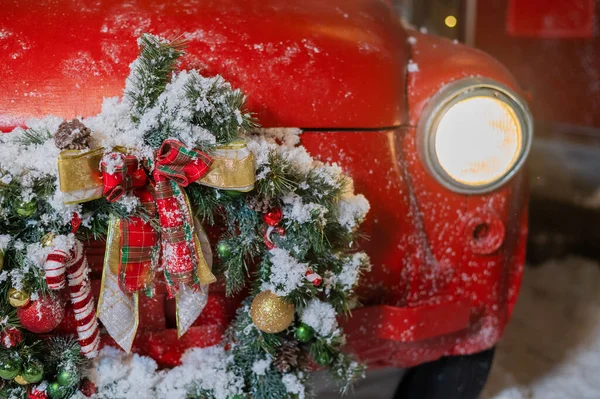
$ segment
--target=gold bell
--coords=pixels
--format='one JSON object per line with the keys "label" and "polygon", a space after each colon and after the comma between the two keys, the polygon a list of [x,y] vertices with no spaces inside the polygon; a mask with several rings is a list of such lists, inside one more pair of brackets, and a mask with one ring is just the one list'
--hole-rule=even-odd
{"label": "gold bell", "polygon": [[30,296],[27,292],[19,290],[15,288],[11,288],[8,292],[8,298],[9,302],[13,307],[18,308],[25,306],[30,302]]}

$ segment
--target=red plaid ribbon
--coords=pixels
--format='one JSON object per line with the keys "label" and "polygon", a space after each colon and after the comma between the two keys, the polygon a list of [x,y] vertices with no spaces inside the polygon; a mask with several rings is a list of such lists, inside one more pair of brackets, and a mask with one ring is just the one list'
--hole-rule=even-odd
{"label": "red plaid ribbon", "polygon": [[[212,160],[209,156],[198,151],[186,148],[183,144],[175,140],[166,140],[157,152],[152,175],[155,181],[154,195],[146,189],[147,179],[146,174],[135,157],[115,152],[106,155],[101,163],[105,188],[103,193],[109,201],[116,201],[127,191],[135,189],[134,193],[152,216],[158,213],[161,229],[160,242],[162,263],[170,294],[174,295],[181,283],[196,285],[195,271],[198,265],[198,250],[193,234],[193,220],[188,208],[187,201],[181,187],[185,187],[199,179],[209,171]],[[119,281],[122,291],[131,293],[147,288],[153,279],[153,273],[158,257],[158,234],[150,224],[135,216],[121,221],[121,259],[119,269]]]}
{"label": "red plaid ribbon", "polygon": [[[122,220],[120,225],[121,237],[120,241],[121,249],[121,256],[118,273],[120,287],[124,292],[131,293],[148,288],[151,284],[158,256],[158,240],[157,233],[151,225],[138,217],[131,217]],[[141,203],[148,211],[151,216],[157,213],[153,195],[146,189],[147,177],[144,169],[140,167],[138,160],[135,156],[114,152],[105,155],[101,163],[101,169],[103,173],[104,193],[108,201],[114,202],[121,198],[126,192],[135,189],[134,194],[139,198]]]}
{"label": "red plaid ribbon", "polygon": [[198,251],[193,235],[193,221],[188,208],[187,201],[181,187],[185,187],[199,179],[208,172],[212,161],[210,157],[196,150],[186,148],[183,144],[175,140],[166,140],[158,151],[156,157],[153,174],[155,182],[155,199],[161,228],[162,260],[171,295],[176,292],[180,284],[187,284],[196,285],[195,273],[198,263]]}

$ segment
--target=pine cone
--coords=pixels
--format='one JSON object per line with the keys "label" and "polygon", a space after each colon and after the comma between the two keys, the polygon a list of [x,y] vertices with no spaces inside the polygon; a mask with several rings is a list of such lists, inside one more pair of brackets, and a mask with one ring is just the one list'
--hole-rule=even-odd
{"label": "pine cone", "polygon": [[286,373],[290,371],[294,368],[298,367],[299,361],[299,357],[301,352],[297,341],[293,340],[287,340],[282,343],[278,349],[273,363],[277,370],[282,373]]}
{"label": "pine cone", "polygon": [[66,149],[79,150],[89,148],[89,141],[91,133],[90,129],[77,119],[73,119],[72,121],[65,121],[60,124],[54,138],[56,147],[62,150]]}
{"label": "pine cone", "polygon": [[273,206],[273,200],[269,197],[262,197],[255,195],[247,197],[247,204],[249,208],[257,212],[261,213],[265,213],[269,211]]}

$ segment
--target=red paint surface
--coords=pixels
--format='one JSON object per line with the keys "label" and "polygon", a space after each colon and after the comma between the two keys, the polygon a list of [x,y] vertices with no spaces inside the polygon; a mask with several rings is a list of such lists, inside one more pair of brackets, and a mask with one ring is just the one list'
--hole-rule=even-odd
{"label": "red paint surface", "polygon": [[594,24],[595,0],[509,0],[507,20],[507,30],[510,35],[540,38],[591,38],[593,34]]}
{"label": "red paint surface", "polygon": [[[181,1],[159,7],[146,4],[123,6],[108,1],[85,11],[74,5],[28,7],[28,2],[7,4],[0,20],[0,28],[16,32],[7,44],[25,40],[33,45],[12,61],[3,58],[0,67],[9,79],[0,81],[0,118],[6,128],[31,116],[53,112],[63,117],[97,114],[102,96],[118,95],[136,50],[131,38],[142,32],[196,32],[190,48],[192,64],[209,74],[220,73],[248,93],[250,106],[265,126],[291,126],[329,128],[333,131],[304,132],[302,142],[311,153],[325,161],[336,162],[354,178],[355,188],[371,201],[371,211],[364,225],[370,239],[362,244],[375,264],[358,289],[364,306],[346,323],[350,349],[372,366],[411,366],[450,354],[473,353],[496,345],[516,300],[523,267],[527,224],[526,213],[527,192],[523,173],[492,194],[470,197],[447,191],[427,173],[417,155],[415,127],[428,100],[447,83],[469,76],[489,77],[516,89],[514,78],[499,63],[478,51],[414,32],[407,32],[418,40],[411,50],[405,42],[407,34],[384,3],[366,0],[306,1],[206,1],[201,11]],[[160,291],[154,299],[142,301],[142,319],[134,350],[154,357],[163,365],[175,365],[186,347],[215,345],[233,315],[240,298],[226,299],[221,285],[212,285],[209,305],[194,327],[178,341],[174,330],[173,305]],[[467,231],[473,219],[487,221],[492,214],[504,229],[503,241],[492,250],[472,251],[484,244]],[[88,246],[88,258],[98,274],[103,259],[102,242]],[[406,75],[405,66],[410,52],[420,71]],[[71,74],[65,72],[64,65],[77,65]],[[25,96],[26,90],[39,94]],[[346,127],[354,131],[334,131]]]}
{"label": "red paint surface", "polygon": [[100,111],[102,98],[121,95],[130,62],[137,56],[136,38],[145,31],[169,37],[181,35],[189,40],[189,54],[182,66],[196,68],[206,75],[219,74],[246,93],[250,110],[256,113],[263,126],[336,127],[376,127],[396,125],[404,121],[404,81],[402,72],[406,61],[406,40],[399,21],[384,3],[368,0],[352,0],[331,2],[296,0],[206,0],[199,4],[192,0],[179,0],[160,3],[147,0],[135,2],[107,0],[90,3],[22,0],[2,1],[0,20],[0,131],[23,123],[27,117],[55,114],[67,117],[96,114]]}
{"label": "red paint surface", "polygon": [[[509,0],[496,0],[494,1],[478,1],[477,6],[477,14],[475,46],[491,54],[503,63],[513,72],[522,88],[531,94],[531,107],[535,120],[600,128],[600,83],[600,36],[596,33],[590,38],[547,38],[515,37],[510,35],[506,27],[509,5]],[[589,16],[581,7],[571,7],[568,12],[561,11],[565,5],[586,2],[577,0],[544,1],[544,6],[534,10],[540,19],[547,14],[560,16],[560,20],[567,24],[570,18],[581,19]],[[595,7],[598,8],[598,1],[594,0]],[[528,3],[528,0],[523,0],[518,3]],[[571,18],[572,13],[578,14]]]}

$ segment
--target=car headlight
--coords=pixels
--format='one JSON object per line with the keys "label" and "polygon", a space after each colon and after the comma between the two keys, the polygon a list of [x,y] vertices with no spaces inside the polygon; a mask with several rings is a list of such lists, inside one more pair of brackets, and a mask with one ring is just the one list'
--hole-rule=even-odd
{"label": "car headlight", "polygon": [[484,193],[496,189],[512,177],[522,166],[528,154],[531,144],[533,132],[532,118],[526,104],[510,89],[493,81],[474,78],[468,78],[453,83],[440,90],[431,100],[425,109],[418,127],[418,138],[419,152],[431,174],[442,184],[453,191],[470,194]]}

